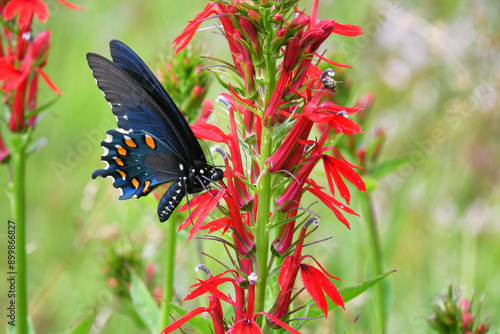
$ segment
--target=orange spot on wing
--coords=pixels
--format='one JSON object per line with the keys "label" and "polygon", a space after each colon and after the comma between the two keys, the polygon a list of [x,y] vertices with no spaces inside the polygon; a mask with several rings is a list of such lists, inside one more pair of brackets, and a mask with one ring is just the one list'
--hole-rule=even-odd
{"label": "orange spot on wing", "polygon": [[150,191],[149,187],[151,183],[151,181],[147,180],[145,183],[144,190],[143,188],[143,193],[146,193]]}
{"label": "orange spot on wing", "polygon": [[155,149],[156,145],[154,139],[150,136],[146,135],[145,137],[145,141],[148,146],[152,149]]}
{"label": "orange spot on wing", "polygon": [[114,157],[115,162],[120,166],[124,166],[124,165],[123,161],[119,158],[118,157]]}
{"label": "orange spot on wing", "polygon": [[131,181],[133,185],[136,189],[139,187],[139,183],[137,179],[133,178]]}
{"label": "orange spot on wing", "polygon": [[126,173],[124,171],[120,170],[118,170],[119,173],[122,177],[124,180],[126,177]]}
{"label": "orange spot on wing", "polygon": [[125,140],[125,144],[130,147],[134,148],[137,147],[137,146],[134,141],[130,138],[126,138]]}
{"label": "orange spot on wing", "polygon": [[123,156],[125,156],[127,153],[126,149],[125,149],[121,147],[120,147],[118,148],[117,149],[118,153]]}

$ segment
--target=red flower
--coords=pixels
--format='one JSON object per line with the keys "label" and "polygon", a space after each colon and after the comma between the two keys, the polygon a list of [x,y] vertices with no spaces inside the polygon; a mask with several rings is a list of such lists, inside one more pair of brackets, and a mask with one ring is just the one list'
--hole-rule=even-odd
{"label": "red flower", "polygon": [[45,22],[49,15],[48,8],[46,4],[41,0],[10,0],[6,5],[4,9],[3,16],[5,20],[9,20],[13,18],[19,12],[18,23],[19,27],[23,29],[31,25],[31,22],[33,15],[41,22]]}
{"label": "red flower", "polygon": [[[287,314],[292,294],[293,289],[299,269],[301,273],[301,278],[305,288],[316,304],[324,313],[327,318],[328,308],[325,296],[326,293],[334,303],[344,308],[344,304],[343,299],[336,288],[327,277],[341,280],[331,275],[310,255],[301,255],[306,231],[309,225],[318,222],[314,217],[306,222],[302,228],[298,239],[299,241],[296,247],[293,255],[286,257],[281,267],[278,278],[278,282],[280,289],[280,294],[277,299],[280,303],[274,307],[274,316],[280,318]],[[307,258],[310,258],[314,260],[321,270],[301,262]]]}

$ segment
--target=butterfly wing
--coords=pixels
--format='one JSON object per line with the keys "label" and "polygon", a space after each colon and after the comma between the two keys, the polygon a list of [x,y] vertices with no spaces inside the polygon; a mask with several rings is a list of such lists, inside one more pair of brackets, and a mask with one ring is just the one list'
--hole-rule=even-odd
{"label": "butterfly wing", "polygon": [[138,83],[119,67],[109,60],[97,54],[89,53],[87,59],[98,86],[103,93],[117,119],[118,127],[127,131],[130,130],[148,133],[162,141],[186,163],[184,148],[183,140],[179,136],[174,124],[169,119],[165,117],[160,107],[155,101]]}
{"label": "butterfly wing", "polygon": [[125,44],[117,40],[110,41],[110,49],[113,62],[122,69],[139,84],[158,105],[161,109],[165,118],[169,119],[173,125],[177,135],[180,139],[183,149],[180,154],[184,153],[184,159],[189,162],[191,166],[198,165],[202,165],[206,164],[206,159],[203,151],[197,140],[184,117],[163,86],[157,79],[151,71],[137,54]]}

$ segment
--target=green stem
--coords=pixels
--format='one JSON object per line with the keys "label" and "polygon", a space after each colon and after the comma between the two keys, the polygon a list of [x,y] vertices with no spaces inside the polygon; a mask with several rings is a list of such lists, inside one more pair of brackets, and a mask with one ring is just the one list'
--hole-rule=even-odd
{"label": "green stem", "polygon": [[169,301],[162,303],[161,313],[160,330],[161,332],[170,322],[170,316],[171,306],[169,302],[173,302],[174,292],[174,281],[176,248],[177,236],[177,229],[176,231],[177,224],[173,223],[177,220],[171,218],[171,221],[166,223],[167,225],[166,255],[165,268],[165,279],[164,283],[163,296],[164,300]]}
{"label": "green stem", "polygon": [[[272,197],[271,195],[272,175],[265,171],[266,160],[272,154],[273,138],[273,133],[272,128],[264,127],[262,131],[262,138],[259,165],[262,174],[259,178],[257,186],[257,192],[259,197],[256,218],[256,231],[255,235],[256,255],[258,270],[258,280],[256,286],[255,312],[264,312],[268,274],[267,270],[269,253],[269,215]],[[266,76],[265,102],[263,108],[265,109],[275,89],[276,83],[276,60],[271,52],[272,34],[268,33],[265,42],[265,67],[264,72]],[[263,24],[267,31],[271,28],[269,9],[265,8]],[[260,326],[263,322],[263,317],[259,321]]]}
{"label": "green stem", "polygon": [[271,204],[271,187],[272,175],[264,171],[265,163],[266,159],[270,156],[272,148],[272,132],[269,128],[264,128],[261,148],[260,165],[262,173],[259,179],[257,191],[259,195],[258,208],[256,218],[257,227],[255,236],[256,254],[258,269],[258,279],[256,287],[256,291],[255,312],[260,312],[264,311],[268,272],[267,271],[269,251],[269,215]]}
{"label": "green stem", "polygon": [[[360,200],[362,211],[362,217],[366,222],[368,227],[370,248],[373,255],[372,259],[373,263],[373,276],[375,276],[383,274],[383,258],[375,215],[371,201],[369,196],[362,194]],[[375,320],[376,325],[375,332],[380,333],[384,332],[386,329],[386,302],[383,282],[381,282],[374,287],[375,291],[374,297],[375,313],[376,313]]]}
{"label": "green stem", "polygon": [[11,203],[12,209],[12,213],[14,217],[15,227],[16,262],[15,266],[16,278],[16,333],[21,334],[28,333],[28,311],[27,288],[26,253],[26,238],[25,205],[25,172],[26,166],[25,145],[23,145],[23,136],[17,135],[13,140],[13,149],[11,153],[12,165],[12,199]]}

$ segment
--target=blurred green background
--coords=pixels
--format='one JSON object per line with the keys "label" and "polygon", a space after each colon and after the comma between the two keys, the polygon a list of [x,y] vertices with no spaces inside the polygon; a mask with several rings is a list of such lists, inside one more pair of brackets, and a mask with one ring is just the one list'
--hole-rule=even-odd
{"label": "blurred green background", "polygon": [[[355,66],[345,74],[351,77],[354,97],[369,91],[375,93],[375,104],[371,112],[372,122],[368,135],[383,127],[388,136],[381,160],[402,156],[408,161],[392,174],[381,180],[371,196],[379,225],[386,270],[402,269],[387,279],[389,300],[387,333],[429,333],[427,322],[433,299],[451,283],[461,286],[464,295],[484,296],[481,312],[490,319],[493,331],[500,331],[500,231],[499,134],[500,126],[498,89],[500,78],[500,3],[496,1],[411,1],[403,2],[322,0],[318,18],[359,25],[365,32],[361,37],[351,38],[333,35],[327,44],[338,56],[337,61]],[[118,193],[109,180],[91,180],[91,171],[102,167],[100,142],[108,129],[117,126],[108,105],[96,87],[84,55],[90,51],[109,56],[108,41],[114,38],[127,42],[148,64],[154,64],[159,54],[172,53],[170,43],[207,1],[137,1],[89,0],[76,3],[85,7],[83,12],[69,10],[55,1],[47,1],[50,11],[49,23],[36,26],[52,30],[52,45],[46,71],[64,94],[40,121],[34,137],[47,139],[48,145],[29,159],[27,183],[30,314],[38,333],[63,333],[96,306],[99,314],[95,327],[105,333],[140,333],[129,318],[114,310],[112,297],[102,270],[107,249],[114,244],[125,248],[134,245],[141,249],[145,263],[155,263],[156,285],[161,288],[165,229],[157,220],[155,199],[118,201]],[[331,241],[307,249],[321,262],[326,264],[331,273],[344,279],[338,286],[354,285],[369,277],[372,256],[367,249],[367,233],[362,219],[351,219],[351,231],[335,221],[320,225],[321,233],[334,236]],[[371,333],[372,306],[368,293],[346,304],[346,312],[337,311],[308,331],[320,333],[343,332],[350,327],[359,311],[361,315],[354,333]],[[179,245],[176,289],[180,299],[186,295],[188,286],[195,282],[194,266],[201,262],[211,263],[216,273],[222,269],[198,255],[201,247],[216,255],[220,251],[194,241],[186,245],[183,233]],[[226,45],[222,37],[210,30],[198,33],[195,39],[214,55],[228,58]],[[9,216],[8,198],[0,193],[0,209],[4,222]],[[44,86],[40,93],[41,103],[52,98],[52,93]],[[219,85],[213,85],[209,96],[215,98],[220,92]],[[312,1],[303,1],[300,6],[309,12]],[[9,172],[0,165],[1,178],[6,178]],[[317,205],[320,214],[330,217],[324,207]],[[0,305],[5,305],[6,295],[1,293]],[[3,246],[7,231],[0,231]],[[351,206],[359,212],[354,197]],[[5,261],[1,260],[1,270],[5,272]]]}

